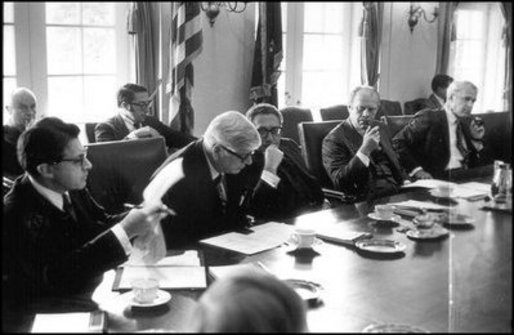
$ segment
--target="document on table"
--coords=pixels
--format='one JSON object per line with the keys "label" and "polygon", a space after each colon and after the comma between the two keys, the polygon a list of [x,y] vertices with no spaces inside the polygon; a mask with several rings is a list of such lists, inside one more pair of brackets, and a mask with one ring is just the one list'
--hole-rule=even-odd
{"label": "document on table", "polygon": [[402,185],[401,187],[402,189],[409,188],[413,188],[418,187],[432,189],[442,185],[447,186],[453,186],[458,185],[454,183],[447,181],[435,179],[420,179],[410,183]]}
{"label": "document on table", "polygon": [[430,202],[421,201],[413,200],[406,200],[408,201],[404,201],[393,203],[390,205],[394,205],[400,208],[413,208],[417,209],[438,210],[448,210],[451,208],[450,207]]}
{"label": "document on table", "polygon": [[31,331],[33,333],[78,333],[97,332],[99,333],[105,331],[105,312],[97,311],[95,312],[58,313],[36,314]]}
{"label": "document on table", "polygon": [[481,196],[485,196],[489,194],[491,188],[490,184],[475,182],[469,182],[467,183],[459,184],[452,188],[452,194],[451,192],[452,197],[468,199],[472,199]]}
{"label": "document on table", "polygon": [[277,247],[287,241],[292,233],[294,228],[292,226],[276,222],[269,222],[264,224],[253,226],[248,234],[232,232],[201,240],[200,242],[205,244],[214,246],[238,252],[243,254],[250,255]]}
{"label": "document on table", "polygon": [[348,245],[353,245],[357,241],[364,238],[368,238],[372,237],[372,234],[364,232],[350,231],[336,224],[332,224],[334,225],[328,226],[316,227],[316,235],[320,238],[331,242],[343,244]]}

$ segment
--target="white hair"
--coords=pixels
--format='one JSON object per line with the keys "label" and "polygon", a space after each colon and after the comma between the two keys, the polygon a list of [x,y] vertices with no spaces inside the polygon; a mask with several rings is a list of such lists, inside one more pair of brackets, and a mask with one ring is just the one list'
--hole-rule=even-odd
{"label": "white hair", "polygon": [[204,134],[204,141],[208,146],[212,146],[217,143],[224,145],[236,151],[252,151],[258,148],[261,144],[261,138],[255,127],[242,113],[235,111],[227,111],[215,117],[210,123]]}

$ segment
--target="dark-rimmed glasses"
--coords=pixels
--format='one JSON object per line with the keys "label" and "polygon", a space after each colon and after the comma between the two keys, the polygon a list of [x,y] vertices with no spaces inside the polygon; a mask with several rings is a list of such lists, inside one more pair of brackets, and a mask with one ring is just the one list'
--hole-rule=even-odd
{"label": "dark-rimmed glasses", "polygon": [[130,103],[130,105],[139,106],[137,107],[143,108],[147,108],[152,104],[153,100],[148,100],[146,101],[134,102]]}
{"label": "dark-rimmed glasses", "polygon": [[261,127],[256,130],[259,132],[260,136],[264,137],[271,133],[272,136],[276,136],[280,134],[281,132],[282,127],[275,127],[269,128]]}
{"label": "dark-rimmed glasses", "polygon": [[237,153],[232,150],[221,144],[219,145],[228,152],[240,159],[244,164],[248,159],[249,158],[254,154],[254,151],[251,152],[243,156]]}
{"label": "dark-rimmed glasses", "polygon": [[51,164],[58,164],[62,162],[70,162],[76,165],[80,165],[82,167],[86,167],[87,153],[86,151],[85,153],[76,158],[64,158]]}

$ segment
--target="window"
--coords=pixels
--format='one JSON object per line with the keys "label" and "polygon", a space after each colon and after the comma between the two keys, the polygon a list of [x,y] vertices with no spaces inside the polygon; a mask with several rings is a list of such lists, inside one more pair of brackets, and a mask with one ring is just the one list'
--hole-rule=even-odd
{"label": "window", "polygon": [[450,73],[456,80],[468,80],[474,83],[478,88],[477,100],[474,106],[473,113],[479,113],[487,111],[499,111],[504,110],[503,92],[504,88],[505,59],[506,55],[504,46],[501,38],[504,20],[498,3],[472,3],[460,2],[456,11],[456,41],[451,45],[450,66]]}
{"label": "window", "polygon": [[278,87],[279,107],[290,106],[300,106],[313,109],[339,104],[346,104],[349,91],[355,86],[360,84],[360,38],[358,34],[358,28],[362,15],[362,3],[326,3],[308,2],[306,3],[282,3],[283,29],[283,40],[285,51],[285,58],[281,65],[283,73],[279,78]]}
{"label": "window", "polygon": [[[16,64],[15,43],[14,20],[13,2],[4,2],[3,6],[4,13],[3,38],[3,100],[4,102],[8,101],[10,93],[17,85],[16,76]],[[7,118],[4,114],[4,120]]]}
{"label": "window", "polygon": [[[49,2],[43,3],[15,2],[13,8],[16,33],[21,32],[13,39],[12,46],[6,45],[6,33],[4,29],[4,70],[6,66],[6,55],[15,51],[23,51],[13,59],[11,68],[15,68],[18,82],[13,85],[25,86],[33,90],[38,99],[38,115],[55,116],[72,123],[98,122],[116,113],[116,90],[130,78],[128,61],[129,47],[129,37],[126,30],[127,3],[89,2]],[[15,42],[21,44],[14,49]],[[4,71],[4,83],[7,77]]]}

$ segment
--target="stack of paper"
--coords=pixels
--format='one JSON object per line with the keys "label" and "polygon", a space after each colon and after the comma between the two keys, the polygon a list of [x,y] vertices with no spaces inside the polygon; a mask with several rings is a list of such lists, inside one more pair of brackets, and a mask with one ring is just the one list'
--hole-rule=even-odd
{"label": "stack of paper", "polygon": [[452,182],[442,180],[434,179],[419,179],[421,180],[417,180],[414,182],[408,183],[401,186],[402,189],[409,188],[416,188],[416,187],[432,189],[432,188],[436,188],[439,186],[455,186],[456,184]]}
{"label": "stack of paper", "polygon": [[362,232],[350,231],[338,225],[334,224],[330,226],[321,226],[316,228],[316,235],[321,239],[337,243],[348,245],[354,245],[354,243],[360,239],[364,238],[368,238],[372,236],[370,233]]}
{"label": "stack of paper", "polygon": [[31,332],[34,333],[85,333],[90,332],[99,333],[105,331],[105,313],[98,311],[96,312],[60,313],[46,314],[36,314]]}

